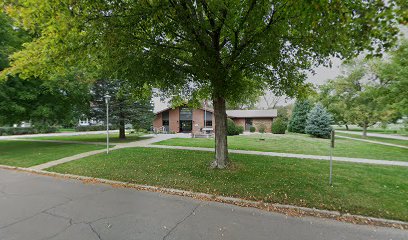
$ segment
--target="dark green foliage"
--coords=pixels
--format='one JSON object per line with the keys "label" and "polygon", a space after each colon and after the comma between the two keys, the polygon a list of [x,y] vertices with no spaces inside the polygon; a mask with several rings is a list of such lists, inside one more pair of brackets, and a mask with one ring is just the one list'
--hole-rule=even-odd
{"label": "dark green foliage", "polygon": [[273,134],[285,134],[287,127],[287,123],[284,118],[280,117],[276,117],[278,118],[274,119],[271,127],[271,130]]}
{"label": "dark green foliage", "polygon": [[322,104],[318,103],[317,103],[313,109],[312,109],[308,115],[307,124],[305,130],[306,133],[316,137],[323,138],[329,138],[332,130],[332,128],[330,125],[332,122],[332,118],[331,114],[329,114],[323,106]]}
{"label": "dark green foliage", "polygon": [[124,137],[125,124],[132,124],[135,129],[141,128],[145,129],[149,129],[152,123],[154,117],[153,106],[150,100],[150,96],[143,99],[139,96],[135,96],[131,90],[132,86],[125,80],[115,80],[99,80],[92,86],[92,102],[91,117],[104,122],[106,118],[106,105],[104,97],[107,92],[111,97],[109,103],[110,108],[109,112],[110,118],[110,123],[117,126],[119,128],[121,136]]}
{"label": "dark green foliage", "polygon": [[4,81],[0,81],[0,125],[20,123],[22,121],[31,121],[34,126],[48,126],[58,124],[62,124],[73,120],[77,121],[78,118],[87,105],[89,100],[88,95],[88,88],[86,85],[67,80],[55,81],[46,81],[36,78],[21,79],[17,76],[15,77],[9,76]]}
{"label": "dark green foliage", "polygon": [[[89,126],[77,126],[75,129],[75,131],[79,132],[90,131],[101,131],[106,130],[106,126],[102,125],[93,125]],[[116,129],[118,129],[113,126],[111,126],[108,128],[112,130]]]}
{"label": "dark green foliage", "polygon": [[250,127],[250,132],[252,133],[256,131],[256,128],[253,126]]}
{"label": "dark green foliage", "polygon": [[28,134],[47,133],[53,133],[58,131],[59,130],[55,127],[49,126],[37,126],[35,127],[6,127],[0,128],[0,136],[9,135],[21,135]]}
{"label": "dark green foliage", "polygon": [[231,119],[227,119],[227,135],[229,136],[238,135],[243,132],[243,128],[239,126],[236,126],[233,120]]}
{"label": "dark green foliage", "polygon": [[288,126],[288,130],[289,132],[300,133],[305,133],[306,122],[307,120],[307,116],[311,108],[311,103],[307,100],[301,101],[297,100],[295,104],[290,121]]}

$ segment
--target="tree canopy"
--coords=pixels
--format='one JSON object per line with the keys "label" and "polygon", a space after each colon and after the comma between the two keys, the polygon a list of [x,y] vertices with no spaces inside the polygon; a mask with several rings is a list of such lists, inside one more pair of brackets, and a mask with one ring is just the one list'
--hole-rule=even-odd
{"label": "tree canopy", "polygon": [[67,65],[80,64],[88,74],[104,70],[106,77],[113,79],[125,78],[137,86],[154,86],[171,95],[182,95],[192,98],[212,98],[215,113],[216,166],[222,168],[228,164],[225,103],[246,99],[246,93],[267,88],[279,95],[295,96],[307,93],[308,85],[304,83],[308,69],[321,64],[330,64],[330,57],[350,58],[365,50],[376,56],[393,44],[397,31],[394,8],[381,0],[365,1],[340,0],[312,2],[308,1],[206,0],[201,1],[181,0],[132,1],[114,0],[110,1],[32,0],[7,0],[6,5],[9,13],[19,19],[23,26],[39,36],[22,51],[14,55],[13,66],[8,71],[34,72],[36,76],[65,72]]}

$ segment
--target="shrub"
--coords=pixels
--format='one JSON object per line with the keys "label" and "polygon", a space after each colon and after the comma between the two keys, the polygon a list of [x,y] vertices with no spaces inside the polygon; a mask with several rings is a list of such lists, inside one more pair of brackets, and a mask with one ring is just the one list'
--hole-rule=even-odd
{"label": "shrub", "polygon": [[256,128],[253,126],[250,127],[250,132],[252,133],[256,131]]}
{"label": "shrub", "polygon": [[228,119],[227,120],[227,134],[228,136],[239,135],[241,130],[239,127],[237,127],[233,121],[234,120]]}
{"label": "shrub", "polygon": [[316,137],[325,138],[329,138],[332,130],[332,128],[330,124],[332,123],[332,117],[320,103],[318,103],[310,112],[308,115],[307,124],[305,130],[306,133]]}
{"label": "shrub", "polygon": [[285,134],[287,127],[287,122],[282,118],[279,117],[274,120],[272,125],[271,128],[272,133],[277,134]]}
{"label": "shrub", "polygon": [[244,130],[244,127],[242,126],[237,126],[239,134],[243,134]]}
{"label": "shrub", "polygon": [[59,130],[57,128],[52,126],[49,126],[45,127],[43,126],[38,128],[34,127],[6,127],[0,128],[0,136],[5,135],[21,135],[28,134],[47,133],[51,133],[56,132]]}
{"label": "shrub", "polygon": [[311,107],[311,105],[308,100],[304,100],[306,101],[296,101],[292,114],[288,127],[288,131],[290,132],[301,133],[305,133],[305,129],[307,120],[307,117]]}
{"label": "shrub", "polygon": [[258,128],[259,133],[265,133],[266,129],[266,126],[264,124],[260,124]]}
{"label": "shrub", "polygon": [[[88,126],[77,126],[75,129],[75,131],[79,132],[88,131],[101,131],[106,130],[106,126],[102,125],[92,125]],[[109,127],[110,130],[116,129],[118,129],[112,126]]]}

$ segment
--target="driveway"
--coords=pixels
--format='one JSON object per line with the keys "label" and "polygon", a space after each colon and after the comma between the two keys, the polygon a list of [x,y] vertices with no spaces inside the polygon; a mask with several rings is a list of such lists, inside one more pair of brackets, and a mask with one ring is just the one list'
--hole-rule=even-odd
{"label": "driveway", "polygon": [[307,217],[301,218],[291,217],[250,208],[244,208],[220,203],[204,202],[189,198],[135,190],[131,189],[115,188],[105,185],[85,184],[79,181],[56,178],[9,170],[0,170],[0,239],[4,240],[77,239],[85,240],[90,239],[113,239],[117,240],[144,239],[185,239],[189,240],[200,239],[265,239],[306,240],[329,239],[408,239],[408,231],[386,228],[349,224],[326,219]]}

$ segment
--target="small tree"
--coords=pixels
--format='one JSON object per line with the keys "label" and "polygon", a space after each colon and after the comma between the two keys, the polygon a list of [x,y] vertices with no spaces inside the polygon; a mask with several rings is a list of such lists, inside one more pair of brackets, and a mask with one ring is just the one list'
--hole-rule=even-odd
{"label": "small tree", "polygon": [[305,101],[296,101],[292,114],[289,124],[288,129],[289,132],[301,133],[305,133],[305,130],[307,118],[309,112],[311,108],[311,103],[307,100],[303,100]]}
{"label": "small tree", "polygon": [[316,137],[323,138],[329,138],[332,130],[332,128],[330,125],[332,122],[332,118],[331,114],[328,113],[321,103],[319,103],[315,105],[315,106],[310,112],[308,115],[307,124],[305,130],[306,133]]}
{"label": "small tree", "polygon": [[272,133],[275,134],[285,134],[287,127],[287,123],[284,118],[280,117],[277,117],[273,122],[271,128]]}

